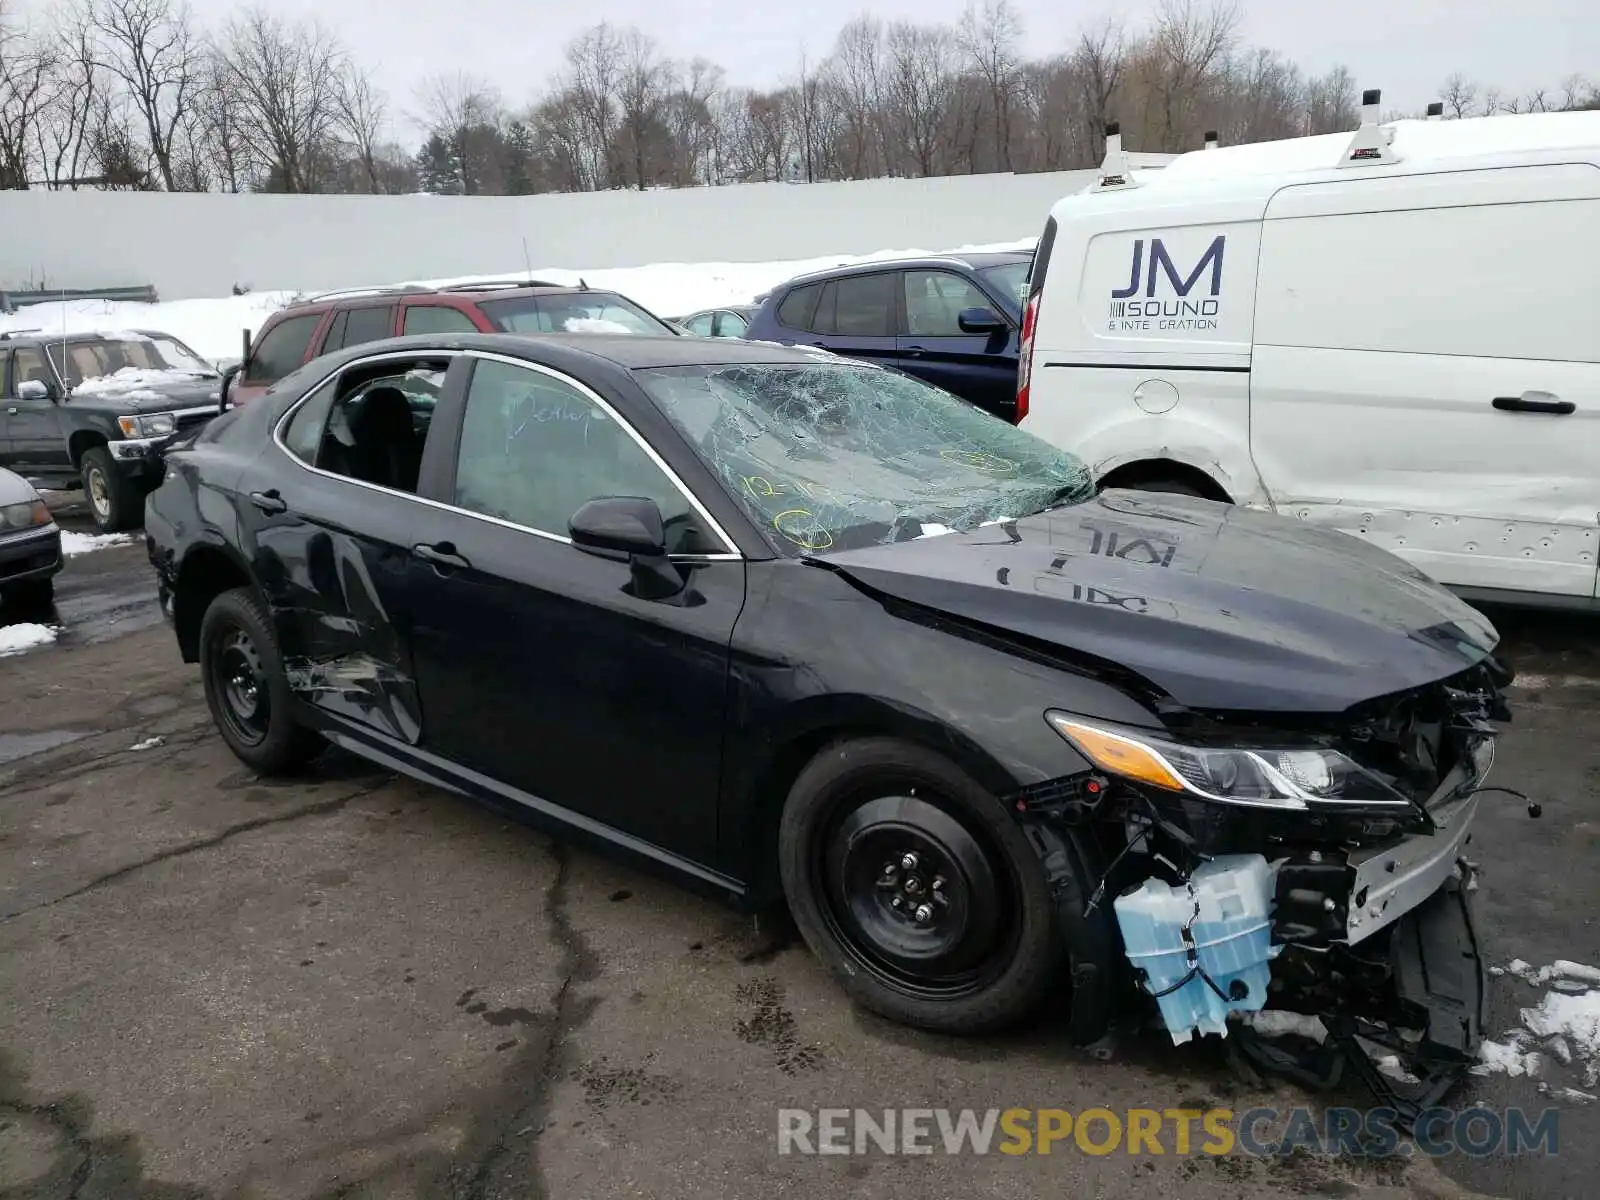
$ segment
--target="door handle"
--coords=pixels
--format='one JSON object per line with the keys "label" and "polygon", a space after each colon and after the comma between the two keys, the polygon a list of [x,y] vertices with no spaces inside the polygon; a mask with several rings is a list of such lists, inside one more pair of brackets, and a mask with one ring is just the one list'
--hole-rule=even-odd
{"label": "door handle", "polygon": [[281,497],[277,489],[270,489],[265,491],[254,491],[249,494],[249,498],[253,505],[265,514],[280,514],[287,511],[288,505]]}
{"label": "door handle", "polygon": [[418,544],[411,547],[414,555],[439,567],[454,569],[468,569],[471,565],[468,559],[457,552],[452,542],[447,541],[434,544]]}
{"label": "door handle", "polygon": [[1563,401],[1550,393],[1529,391],[1519,396],[1505,396],[1495,397],[1492,402],[1494,408],[1504,411],[1539,413],[1558,415],[1567,415],[1576,411],[1576,404],[1570,401]]}
{"label": "door handle", "polygon": [[902,351],[906,357],[916,358],[922,356],[925,352],[925,347],[914,345],[905,347]]}

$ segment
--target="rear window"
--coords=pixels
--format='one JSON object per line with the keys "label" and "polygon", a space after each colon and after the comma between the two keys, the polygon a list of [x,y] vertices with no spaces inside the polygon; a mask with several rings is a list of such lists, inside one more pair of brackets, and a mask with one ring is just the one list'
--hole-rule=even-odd
{"label": "rear window", "polygon": [[777,311],[777,319],[782,325],[799,330],[810,330],[824,285],[818,283],[798,287],[791,291],[780,304]]}
{"label": "rear window", "polygon": [[480,309],[500,331],[515,333],[613,333],[643,335],[675,335],[676,331],[660,319],[620,295],[601,292],[576,292],[550,296],[530,296],[480,302]]}

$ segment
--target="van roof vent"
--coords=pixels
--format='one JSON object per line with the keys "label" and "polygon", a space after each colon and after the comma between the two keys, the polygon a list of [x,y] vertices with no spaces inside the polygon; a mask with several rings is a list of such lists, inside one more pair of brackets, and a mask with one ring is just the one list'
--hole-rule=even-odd
{"label": "van roof vent", "polygon": [[1356,130],[1337,165],[1341,168],[1392,164],[1400,160],[1391,147],[1395,130],[1380,123],[1379,112],[1382,92],[1378,89],[1367,89],[1362,96],[1362,117],[1360,127]]}
{"label": "van roof vent", "polygon": [[1119,122],[1108,122],[1105,127],[1106,152],[1096,181],[1091,190],[1121,189],[1142,186],[1135,176],[1127,153],[1123,150]]}

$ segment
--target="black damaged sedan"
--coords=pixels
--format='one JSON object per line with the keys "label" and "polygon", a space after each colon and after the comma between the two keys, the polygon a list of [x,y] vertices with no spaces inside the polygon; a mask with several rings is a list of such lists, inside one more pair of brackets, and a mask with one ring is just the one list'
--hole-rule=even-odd
{"label": "black damaged sedan", "polygon": [[[1461,848],[1479,801],[1510,676],[1493,657],[1497,634],[1481,616],[1402,561],[1347,536],[1196,498],[1096,491],[1078,460],[946,393],[897,372],[765,343],[594,335],[536,338],[483,335],[389,340],[318,359],[168,452],[166,479],[147,504],[148,549],[184,661],[199,663],[215,724],[236,756],[259,772],[293,772],[329,744],[654,864],[753,906],[785,898],[808,944],[857,1001],[896,1020],[953,1033],[991,1029],[1050,1004],[1085,1042],[1103,1036],[1134,995],[1157,996],[1175,1042],[1178,996],[1202,1033],[1265,1004],[1320,1016],[1341,1045],[1389,1045],[1425,1077],[1461,1067],[1477,1050],[1481,979]],[[1164,922],[1160,902],[1177,895],[1185,915]]]}

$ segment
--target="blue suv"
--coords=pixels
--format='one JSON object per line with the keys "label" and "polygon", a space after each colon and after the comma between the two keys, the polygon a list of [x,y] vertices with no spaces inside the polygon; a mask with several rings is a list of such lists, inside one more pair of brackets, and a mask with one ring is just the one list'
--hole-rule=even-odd
{"label": "blue suv", "polygon": [[1032,254],[1008,252],[881,261],[827,270],[797,277],[770,292],[743,336],[748,339],[814,346],[899,369],[953,393],[1002,418],[1014,421],[1019,353],[1019,326]]}

